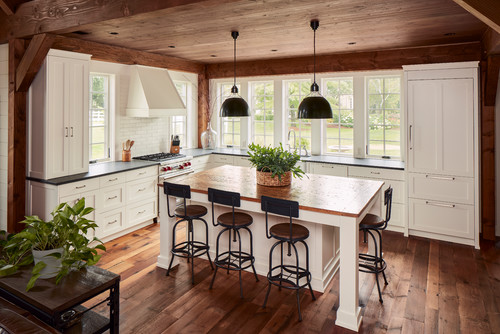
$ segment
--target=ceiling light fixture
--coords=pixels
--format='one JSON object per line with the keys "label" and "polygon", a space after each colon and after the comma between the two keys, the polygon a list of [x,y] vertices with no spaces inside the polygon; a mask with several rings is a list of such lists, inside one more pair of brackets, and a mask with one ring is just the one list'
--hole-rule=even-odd
{"label": "ceiling light fixture", "polygon": [[250,116],[249,109],[247,102],[238,94],[238,89],[236,85],[236,40],[239,35],[238,31],[232,31],[231,35],[234,40],[234,84],[231,90],[231,94],[223,103],[220,110],[220,117],[245,117]]}
{"label": "ceiling light fixture", "polygon": [[311,93],[303,99],[299,106],[298,111],[298,119],[318,119],[333,118],[333,115],[331,107],[329,103],[319,92],[319,87],[315,79],[315,67],[316,63],[315,56],[315,37],[316,31],[319,26],[319,20],[313,20],[309,23],[314,32],[314,65],[313,69],[314,77],[313,83],[311,86]]}

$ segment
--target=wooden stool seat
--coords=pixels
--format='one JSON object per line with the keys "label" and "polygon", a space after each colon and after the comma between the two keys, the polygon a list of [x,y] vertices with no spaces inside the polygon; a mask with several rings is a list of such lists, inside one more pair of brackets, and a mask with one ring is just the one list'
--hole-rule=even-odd
{"label": "wooden stool seat", "polygon": [[225,213],[220,215],[217,219],[217,221],[221,226],[226,227],[243,227],[251,225],[253,223],[253,219],[251,215],[241,212],[235,212],[234,215],[234,226],[233,223],[233,213],[231,212],[227,212]]}
{"label": "wooden stool seat", "polygon": [[359,226],[360,229],[366,229],[371,228],[369,229],[381,228],[385,225],[385,220],[380,217],[376,215],[370,214],[366,214],[366,215],[361,222]]}
{"label": "wooden stool seat", "polygon": [[187,205],[185,211],[183,206],[181,206],[177,207],[174,211],[175,216],[179,217],[180,218],[192,218],[201,217],[207,214],[208,212],[207,208],[203,206],[199,205]]}
{"label": "wooden stool seat", "polygon": [[270,235],[275,238],[280,240],[291,241],[295,241],[307,239],[309,235],[309,230],[305,227],[301,225],[297,224],[292,224],[292,234],[290,239],[290,223],[280,223],[282,224],[277,224],[271,227],[269,230]]}

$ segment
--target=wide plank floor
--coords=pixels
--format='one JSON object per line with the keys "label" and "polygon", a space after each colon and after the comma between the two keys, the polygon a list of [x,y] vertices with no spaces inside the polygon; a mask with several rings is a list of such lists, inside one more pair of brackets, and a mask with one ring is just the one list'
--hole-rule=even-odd
{"label": "wide plank floor", "polygon": [[[208,289],[213,272],[206,260],[195,259],[195,286],[191,285],[190,268],[184,259],[171,273],[169,277],[165,276],[166,270],[156,267],[156,258],[159,253],[159,225],[155,224],[107,243],[107,252],[103,254],[99,266],[121,275],[120,302],[120,333],[352,333],[335,325],[336,311],[339,301],[338,293],[339,283],[337,274],[324,294],[316,293],[317,300],[313,302],[309,293],[301,293],[302,322],[298,322],[295,294],[289,291],[273,288],[266,309],[261,308],[267,288],[266,277],[261,277],[257,283],[251,273],[243,272],[244,300],[240,299],[237,273],[218,273],[213,290]],[[363,307],[364,319],[359,333],[500,333],[500,250],[492,243],[483,242],[481,249],[417,237],[404,238],[401,234],[386,231],[383,236],[384,257],[388,265],[386,273],[389,283],[383,290],[384,303],[380,305],[373,275],[360,273],[360,303]],[[107,308],[103,305],[95,309],[106,315]]]}

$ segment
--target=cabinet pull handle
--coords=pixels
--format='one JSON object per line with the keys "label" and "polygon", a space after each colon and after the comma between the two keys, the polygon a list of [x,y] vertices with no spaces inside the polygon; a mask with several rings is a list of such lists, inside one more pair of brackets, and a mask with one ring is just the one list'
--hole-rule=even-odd
{"label": "cabinet pull handle", "polygon": [[147,188],[142,188],[137,190],[140,192],[143,191]]}
{"label": "cabinet pull handle", "polygon": [[371,174],[380,175],[380,172],[376,172],[372,171],[370,172]]}
{"label": "cabinet pull handle", "polygon": [[412,146],[412,125],[410,125],[409,128],[409,148],[411,151],[413,147]]}
{"label": "cabinet pull handle", "polygon": [[146,212],[146,210],[142,210],[142,211],[137,212],[137,214],[142,214]]}
{"label": "cabinet pull handle", "polygon": [[68,137],[69,131],[68,127],[65,127],[65,137]]}
{"label": "cabinet pull handle", "polygon": [[109,181],[107,182],[110,182],[118,180],[118,178],[116,177],[112,179],[107,180]]}
{"label": "cabinet pull handle", "polygon": [[426,175],[426,178],[440,180],[454,181],[455,179],[455,177],[450,177],[438,176],[434,176]]}
{"label": "cabinet pull handle", "polygon": [[113,224],[117,222],[116,218],[115,220],[108,222],[109,225]]}
{"label": "cabinet pull handle", "polygon": [[73,136],[73,127],[70,127],[71,135],[72,138]]}
{"label": "cabinet pull handle", "polygon": [[86,185],[81,185],[83,186],[77,186],[74,188],[78,189],[81,189],[86,187]]}
{"label": "cabinet pull handle", "polygon": [[442,207],[455,208],[455,204],[449,204],[434,202],[426,201],[426,204],[435,206]]}
{"label": "cabinet pull handle", "polygon": [[106,198],[109,200],[117,198],[117,195],[110,197]]}
{"label": "cabinet pull handle", "polygon": [[141,172],[137,175],[142,175],[146,174],[146,171],[142,172]]}

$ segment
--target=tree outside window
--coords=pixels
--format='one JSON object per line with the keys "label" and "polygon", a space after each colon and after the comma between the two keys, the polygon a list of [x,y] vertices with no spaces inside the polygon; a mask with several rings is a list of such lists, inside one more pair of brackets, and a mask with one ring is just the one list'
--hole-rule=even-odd
{"label": "tree outside window", "polygon": [[[296,148],[302,147],[306,147],[309,152],[311,148],[311,119],[298,119],[298,107],[300,103],[310,92],[311,81],[307,79],[306,80],[286,81],[286,101],[285,106],[288,119],[288,130],[291,131],[291,130],[295,131],[296,137]],[[293,148],[294,144],[292,141],[293,135],[291,135],[289,145]]]}
{"label": "tree outside window", "polygon": [[[239,147],[240,143],[240,117],[222,117],[221,120],[221,145],[226,146]],[[232,83],[224,83],[219,86],[219,98],[220,102],[219,109],[225,99],[229,97],[231,93]],[[240,89],[239,85],[236,86]]]}
{"label": "tree outside window", "polygon": [[274,139],[274,85],[272,81],[270,82],[256,82],[251,84],[251,97],[253,120],[253,142],[264,146],[273,145]]}
{"label": "tree outside window", "polygon": [[372,77],[367,79],[368,128],[368,144],[367,151],[368,155],[377,156],[401,157],[400,123],[401,119],[401,81],[400,77]]}
{"label": "tree outside window", "polygon": [[335,78],[333,79],[325,79],[323,92],[325,97],[329,102],[331,106],[334,118],[326,120],[326,153],[339,153],[353,155],[353,141],[354,137],[353,133],[354,129],[353,82],[353,78]]}
{"label": "tree outside window", "polygon": [[89,96],[90,100],[89,121],[89,142],[90,146],[89,151],[89,157],[91,161],[105,160],[110,158],[109,141],[109,80],[109,75],[94,74],[90,74],[90,92]]}
{"label": "tree outside window", "polygon": [[[186,136],[186,116],[172,116],[171,121],[171,131],[172,135],[177,135],[180,140],[180,145],[186,147],[187,142],[186,141],[187,137]],[[176,88],[184,104],[187,107],[188,84],[185,82],[174,82]]]}

